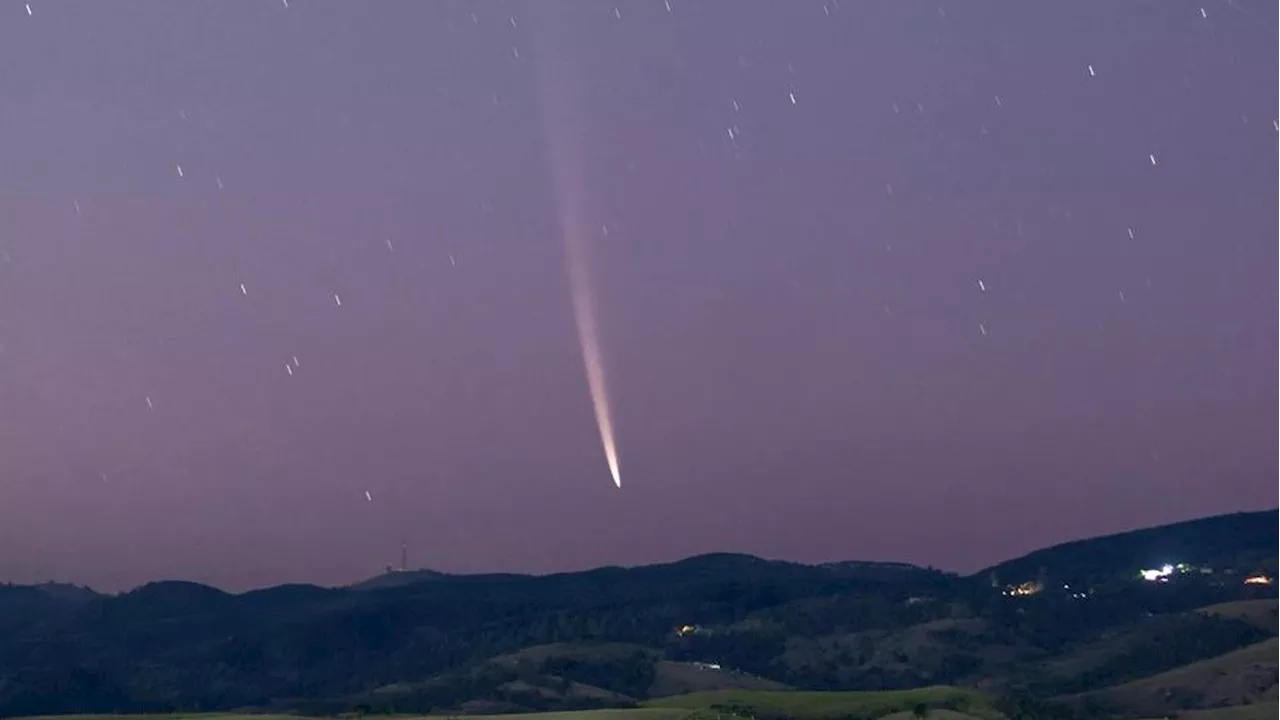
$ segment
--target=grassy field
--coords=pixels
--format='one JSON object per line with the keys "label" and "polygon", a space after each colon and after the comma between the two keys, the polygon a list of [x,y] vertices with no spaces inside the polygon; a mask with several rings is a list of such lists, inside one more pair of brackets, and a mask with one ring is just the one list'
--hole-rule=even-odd
{"label": "grassy field", "polygon": [[[975,716],[944,708],[928,710],[927,720],[974,720]],[[916,720],[913,712],[903,711],[884,716],[877,720]]]}
{"label": "grassy field", "polygon": [[647,701],[644,706],[654,708],[683,708],[691,710],[708,710],[722,708],[740,708],[754,715],[773,715],[804,720],[829,720],[854,717],[876,720],[902,712],[910,713],[918,704],[933,710],[949,709],[956,716],[991,718],[999,717],[984,694],[974,690],[944,686],[911,690],[877,692],[742,691],[715,691],[677,696]]}
{"label": "grassy field", "polygon": [[[744,710],[758,716],[782,715],[799,720],[831,720],[835,718],[864,718],[868,720],[912,720],[914,707],[921,705],[928,707],[930,720],[998,720],[1001,716],[993,710],[987,697],[974,690],[943,686],[904,691],[870,692],[823,692],[730,690],[695,693],[652,700],[638,708],[514,714],[481,716],[486,720],[717,720],[731,720],[735,714],[730,708]],[[28,718],[22,720],[300,720],[297,716],[267,715],[211,714],[127,715],[77,715]],[[433,716],[395,716],[397,720],[441,720],[455,716],[447,713]],[[1249,717],[1206,718],[1202,720],[1253,720]]]}
{"label": "grassy field", "polygon": [[[692,714],[690,710],[675,708],[636,708],[632,709],[608,709],[518,714],[492,715],[481,716],[486,720],[494,719],[507,720],[681,720]],[[439,720],[438,717],[431,720]]]}
{"label": "grassy field", "polygon": [[1179,720],[1274,720],[1280,710],[1280,703],[1274,701],[1240,706],[1189,711],[1183,711],[1178,713]]}
{"label": "grassy field", "polygon": [[297,715],[239,715],[232,712],[175,712],[175,714],[137,715],[31,715],[20,717],[13,720],[298,720]]}
{"label": "grassy field", "polygon": [[240,715],[235,712],[174,712],[174,714],[140,715],[29,715],[16,720],[298,720],[297,715]]}
{"label": "grassy field", "polygon": [[[693,710],[677,708],[635,708],[631,709],[606,709],[575,711],[467,716],[448,714],[425,716],[403,715],[390,716],[398,720],[442,720],[453,717],[474,717],[486,720],[682,720],[693,714]],[[202,714],[103,715],[32,716],[18,720],[300,720],[301,716],[216,713]]]}
{"label": "grassy field", "polygon": [[780,691],[789,689],[786,685],[749,674],[717,670],[698,666],[694,664],[668,661],[663,660],[655,663],[655,678],[647,693],[650,698],[659,698],[713,691]]}

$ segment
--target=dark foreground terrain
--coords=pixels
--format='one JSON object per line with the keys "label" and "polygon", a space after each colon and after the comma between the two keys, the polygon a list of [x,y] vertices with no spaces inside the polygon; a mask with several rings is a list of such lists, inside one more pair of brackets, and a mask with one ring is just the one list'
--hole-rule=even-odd
{"label": "dark foreground terrain", "polygon": [[430,572],[394,572],[343,590],[293,584],[236,595],[192,583],[161,581],[114,597],[71,586],[0,586],[0,717],[62,713],[169,712],[413,713],[460,714],[615,708],[628,710],[581,717],[813,719],[1115,717],[1233,720],[1276,716],[1277,687],[1276,510],[1210,518],[1048,548],[966,577],[901,564],[852,562],[810,566],[737,555],[708,555],[664,565],[545,576],[456,576]]}

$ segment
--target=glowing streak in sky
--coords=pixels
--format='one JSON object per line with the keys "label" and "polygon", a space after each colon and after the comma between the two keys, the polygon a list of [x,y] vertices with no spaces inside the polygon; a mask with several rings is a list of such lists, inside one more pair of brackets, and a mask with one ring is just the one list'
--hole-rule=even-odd
{"label": "glowing streak in sky", "polygon": [[604,371],[603,361],[598,338],[592,295],[589,284],[581,230],[580,226],[564,232],[572,304],[591,397],[604,452],[615,487],[621,487],[618,461]]}
{"label": "glowing streak in sky", "polygon": [[[588,267],[589,225],[584,210],[587,203],[584,166],[580,156],[581,144],[572,141],[577,128],[574,97],[571,91],[574,63],[558,53],[569,46],[562,30],[563,17],[534,17],[541,52],[535,55],[535,66],[553,190],[563,237],[573,311],[596,421],[611,476],[616,487],[621,488],[618,459]],[[546,8],[550,14],[558,14],[547,4],[537,3],[538,10]]]}

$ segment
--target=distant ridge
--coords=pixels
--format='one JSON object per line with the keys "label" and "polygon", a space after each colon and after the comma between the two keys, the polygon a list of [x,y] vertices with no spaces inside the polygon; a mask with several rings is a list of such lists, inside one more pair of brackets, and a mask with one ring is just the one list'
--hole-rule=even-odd
{"label": "distant ridge", "polygon": [[89,601],[98,596],[96,592],[89,588],[66,583],[46,582],[32,587],[54,598],[73,603],[80,603]]}
{"label": "distant ridge", "polygon": [[[1009,582],[1031,579],[1043,571],[1058,577],[1069,575],[1085,580],[1178,561],[1208,566],[1221,557],[1238,557],[1242,548],[1253,548],[1260,570],[1275,569],[1266,564],[1280,544],[1280,508],[1211,516],[1060,543],[983,569],[967,577],[987,579],[992,573]],[[927,575],[956,577],[953,573],[899,561],[842,560],[814,564],[768,559],[744,553],[717,552],[701,554],[667,562],[630,566],[609,565],[585,570],[538,574],[514,573],[451,573],[429,569],[393,570],[347,585],[328,588],[309,584],[285,584],[232,593],[197,582],[170,580],[154,581],[121,593],[99,593],[88,587],[54,581],[29,585],[0,583],[12,595],[19,592],[77,603],[108,596],[165,595],[204,596],[204,601],[215,602],[219,596],[317,596],[336,591],[393,589],[430,582],[495,582],[620,574],[651,576],[674,572],[679,574],[762,573],[772,577],[792,571],[826,571],[835,575],[882,581]]]}
{"label": "distant ridge", "polygon": [[623,575],[658,580],[667,575],[685,578],[692,576],[707,578],[722,576],[738,578],[806,574],[815,570],[828,572],[833,576],[883,581],[943,573],[907,563],[867,561],[838,561],[813,565],[783,560],[771,560],[744,553],[706,553],[669,562],[632,566],[605,566],[579,571],[550,573],[542,575],[513,573],[453,574],[428,569],[406,570],[392,570],[349,586],[352,590],[383,590],[433,582],[509,581],[577,577],[600,577],[610,575]]}
{"label": "distant ridge", "polygon": [[415,570],[393,570],[353,584],[348,587],[355,590],[373,590],[397,587],[435,580],[445,579],[451,576],[449,574],[427,569],[419,569]]}
{"label": "distant ridge", "polygon": [[1263,570],[1267,561],[1274,563],[1276,548],[1280,541],[1280,510],[1271,509],[1213,516],[1068,542],[1045,548],[982,570],[974,576],[989,576],[993,573],[1005,582],[1019,582],[1033,579],[1041,572],[1058,579],[1082,582],[1179,562],[1209,567],[1228,558],[1239,558],[1242,548],[1250,550]]}
{"label": "distant ridge", "polygon": [[[919,693],[942,684],[989,691],[1017,712],[1006,717],[1048,717],[1046,702],[1070,705],[1068,693],[1115,688],[1080,700],[1138,712],[1153,698],[1201,707],[1249,701],[1260,691],[1274,692],[1275,667],[1236,653],[1270,639],[1274,658],[1277,511],[1210,518],[1057,546],[1002,564],[1031,573],[1102,573],[1101,581],[1065,593],[1046,583],[1025,593],[904,563],[841,562],[810,565],[728,553],[705,554],[663,564],[543,575],[458,574],[401,570],[344,589],[292,584],[233,594],[189,581],[153,582],[119,595],[97,594],[61,585],[0,586],[0,716],[233,710],[333,717],[346,713],[451,714],[630,708],[672,693],[789,689],[786,697],[840,697],[794,691],[863,690],[856,698],[912,697],[893,707],[915,707]],[[1162,561],[1212,564],[1214,573],[1193,572],[1166,583],[1143,581],[1135,569]],[[1250,667],[1245,694],[1216,681],[1241,667],[1238,656]],[[839,715],[889,720],[859,700]]]}

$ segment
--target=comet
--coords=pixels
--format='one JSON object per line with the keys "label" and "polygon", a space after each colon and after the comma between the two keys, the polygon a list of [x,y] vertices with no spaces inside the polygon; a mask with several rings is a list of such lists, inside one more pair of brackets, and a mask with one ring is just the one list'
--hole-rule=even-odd
{"label": "comet", "polygon": [[564,235],[572,304],[577,331],[596,422],[611,477],[616,487],[621,487],[618,459],[606,382],[603,359],[598,335],[592,294],[588,276],[585,254],[580,232],[566,231]]}
{"label": "comet", "polygon": [[580,135],[577,108],[581,106],[571,90],[579,84],[572,81],[577,64],[560,54],[569,44],[563,41],[563,18],[551,16],[557,12],[548,5],[538,4],[538,10],[548,13],[533,17],[534,36],[540,52],[534,52],[534,67],[538,85],[541,116],[547,140],[546,146],[550,176],[563,243],[573,314],[595,419],[608,468],[615,487],[621,488],[618,457],[588,261],[590,228],[599,226],[587,220],[588,186],[580,143],[572,141]]}

